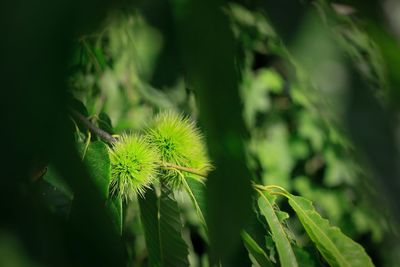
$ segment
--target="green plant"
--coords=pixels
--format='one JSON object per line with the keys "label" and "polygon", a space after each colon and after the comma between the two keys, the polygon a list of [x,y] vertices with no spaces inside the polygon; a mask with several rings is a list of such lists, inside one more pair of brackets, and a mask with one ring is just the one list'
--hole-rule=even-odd
{"label": "green plant", "polygon": [[159,161],[159,157],[156,149],[149,144],[146,139],[137,135],[122,135],[122,137],[118,139],[118,141],[112,144],[112,149],[110,149],[111,167],[111,177],[112,175],[110,186],[112,194],[117,194],[123,198],[131,200],[138,194],[144,194],[145,189],[149,187],[153,182],[157,175],[157,165]]}
{"label": "green plant", "polygon": [[[369,266],[373,264],[392,267],[397,263],[395,242],[386,245],[383,241],[396,239],[395,227],[382,209],[375,209],[373,205],[382,201],[369,197],[383,195],[366,180],[376,176],[386,183],[389,198],[396,199],[397,185],[385,177],[396,177],[396,113],[385,112],[389,91],[398,86],[395,42],[376,27],[365,31],[365,24],[359,23],[363,10],[359,8],[354,16],[341,15],[326,1],[302,1],[304,10],[289,2],[269,1],[245,7],[234,3],[220,5],[221,1],[149,1],[133,3],[134,9],[112,12],[98,31],[82,35],[75,41],[68,74],[68,96],[62,89],[67,77],[60,74],[66,69],[64,48],[72,42],[50,32],[74,33],[72,28],[51,26],[38,36],[30,31],[10,31],[18,42],[26,38],[31,47],[12,45],[3,51],[16,50],[3,57],[13,81],[29,89],[25,96],[15,85],[4,98],[5,130],[3,139],[4,151],[11,152],[2,170],[7,178],[2,185],[4,220],[0,233],[0,245],[14,238],[3,237],[1,232],[14,233],[31,255],[45,266],[227,266]],[[196,123],[197,117],[207,134],[207,143]],[[32,28],[41,30],[53,16]],[[48,47],[55,40],[64,40],[63,45]],[[23,79],[15,67],[27,68]],[[63,22],[57,25],[80,25],[78,18],[75,23]],[[41,62],[33,67],[20,62]],[[371,160],[368,164],[358,161],[364,157]],[[18,252],[18,246],[11,246],[9,250]],[[79,12],[87,9],[65,8]],[[208,160],[208,148],[214,162]],[[18,257],[26,257],[23,249]],[[15,56],[14,65],[8,61]],[[276,11],[280,5],[284,13]]]}
{"label": "green plant", "polygon": [[[197,191],[190,187],[187,180],[194,176],[202,177],[193,179],[202,184],[207,175],[204,166],[212,166],[206,156],[204,140],[195,125],[189,119],[170,112],[157,114],[151,127],[146,130],[146,138],[137,134],[124,135],[112,142],[110,151],[111,167],[110,198],[116,195],[128,201],[135,201],[134,196],[138,196],[142,214],[141,219],[145,231],[147,248],[152,265],[171,266],[188,266],[188,252],[186,243],[182,238],[182,225],[179,218],[180,214],[174,195],[184,188],[191,197],[199,219],[207,231],[206,222],[204,218],[204,210],[200,206],[198,201],[203,193],[204,187]],[[311,257],[310,262],[316,261],[307,252],[299,253],[302,249],[295,241],[296,237],[290,235],[285,222],[289,218],[288,214],[279,210],[276,195],[285,197],[300,221],[309,237],[326,261],[332,266],[344,267],[373,266],[372,261],[361,246],[341,232],[339,228],[331,226],[328,220],[321,217],[310,201],[303,197],[296,196],[291,194],[280,186],[253,184],[257,206],[254,211],[266,220],[273,241],[279,256],[279,265],[285,267],[292,267],[301,266],[304,258]],[[254,240],[253,235],[243,231],[243,241],[254,264],[261,266],[273,266],[276,261],[267,256],[266,247],[260,247]],[[194,164],[199,158],[202,160],[202,164]],[[112,139],[106,136],[106,140]],[[174,172],[170,174],[172,168]]]}
{"label": "green plant", "polygon": [[162,177],[170,186],[178,188],[183,185],[182,179],[184,179],[178,169],[173,166],[178,166],[186,168],[191,168],[203,173],[202,176],[194,174],[193,177],[201,181],[211,169],[211,165],[208,159],[204,142],[203,137],[199,130],[190,118],[177,114],[172,111],[168,111],[157,114],[146,132],[146,137],[158,150],[162,163],[166,167]]}

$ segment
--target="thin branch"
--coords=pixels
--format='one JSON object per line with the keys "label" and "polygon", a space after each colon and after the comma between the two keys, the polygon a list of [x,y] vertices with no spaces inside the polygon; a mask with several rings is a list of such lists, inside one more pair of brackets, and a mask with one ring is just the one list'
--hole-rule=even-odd
{"label": "thin branch", "polygon": [[73,109],[70,109],[70,112],[73,118],[77,120],[82,126],[88,129],[91,133],[96,135],[103,140],[110,144],[114,143],[118,140],[105,131],[94,125],[93,123],[80,113]]}
{"label": "thin branch", "polygon": [[190,173],[201,176],[202,177],[206,178],[207,176],[208,175],[196,169],[181,166],[166,162],[165,162],[161,165],[166,168],[179,170]]}
{"label": "thin branch", "polygon": [[[84,127],[88,129],[91,133],[96,135],[102,139],[110,144],[117,142],[117,139],[105,131],[94,125],[93,123],[80,113],[73,109],[70,109],[71,114],[76,121],[79,123]],[[166,162],[164,162],[161,166],[165,168],[178,170],[190,173],[206,178],[207,174],[199,170],[170,163]]]}

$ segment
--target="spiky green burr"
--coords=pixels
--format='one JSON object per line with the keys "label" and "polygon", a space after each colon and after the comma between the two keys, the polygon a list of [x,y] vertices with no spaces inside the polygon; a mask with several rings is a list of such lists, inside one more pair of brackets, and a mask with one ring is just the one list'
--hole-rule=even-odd
{"label": "spiky green burr", "polygon": [[[182,183],[182,176],[186,175],[185,171],[179,170],[173,167],[173,165],[181,166],[187,168],[191,168],[200,171],[205,174],[209,172],[212,166],[208,158],[205,143],[203,136],[195,124],[191,119],[173,111],[167,111],[157,114],[147,131],[147,140],[158,149],[162,164],[168,168],[164,168],[163,175],[167,183],[175,187],[180,187]],[[192,177],[200,180],[204,178],[191,173]]]}
{"label": "spiky green burr", "polygon": [[119,194],[123,199],[130,200],[134,198],[137,194],[143,194],[146,188],[148,188],[157,176],[159,157],[158,150],[149,143],[147,139],[137,135],[123,135],[113,146],[110,150],[111,170],[112,179],[110,185],[111,194]]}

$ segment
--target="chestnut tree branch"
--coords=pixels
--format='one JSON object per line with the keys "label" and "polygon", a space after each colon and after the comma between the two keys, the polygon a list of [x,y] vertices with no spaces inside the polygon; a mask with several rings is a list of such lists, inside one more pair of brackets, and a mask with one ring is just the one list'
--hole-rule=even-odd
{"label": "chestnut tree branch", "polygon": [[[95,125],[88,119],[80,113],[77,111],[71,108],[70,112],[73,118],[80,124],[84,127],[88,129],[91,133],[96,135],[104,141],[110,144],[117,142],[117,139],[115,138],[107,132],[101,129]],[[161,163],[161,167],[169,169],[174,169],[194,174],[202,177],[206,177],[207,175],[208,174],[202,172],[199,170],[170,163],[166,162],[162,164]]]}
{"label": "chestnut tree branch", "polygon": [[181,166],[174,164],[166,162],[164,162],[162,166],[169,169],[174,169],[190,173],[203,177],[207,177],[207,174],[202,172],[199,170],[187,167]]}
{"label": "chestnut tree branch", "polygon": [[84,127],[88,129],[91,133],[96,135],[104,141],[110,144],[116,143],[117,139],[115,138],[107,132],[101,129],[95,125],[88,119],[80,113],[73,109],[70,109],[70,112],[73,118],[80,124]]}

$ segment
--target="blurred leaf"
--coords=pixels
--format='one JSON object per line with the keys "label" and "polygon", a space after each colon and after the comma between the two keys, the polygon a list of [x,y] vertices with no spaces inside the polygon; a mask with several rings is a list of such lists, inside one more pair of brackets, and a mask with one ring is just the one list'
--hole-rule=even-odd
{"label": "blurred leaf", "polygon": [[265,245],[268,251],[269,251],[269,255],[268,255],[270,260],[275,263],[277,262],[276,257],[275,259],[276,254],[276,250],[275,243],[272,237],[271,233],[269,233],[269,234],[265,236]]}
{"label": "blurred leaf", "polygon": [[294,245],[293,249],[297,259],[298,259],[298,261],[299,267],[316,267],[317,265],[315,261],[315,257],[313,258],[312,259],[312,255],[307,251],[299,247],[295,246]]}
{"label": "blurred leaf", "polygon": [[122,201],[121,197],[117,196],[112,196],[107,200],[106,205],[110,213],[111,217],[112,220],[116,228],[117,232],[121,235],[122,235],[123,225],[123,216]]}
{"label": "blurred leaf", "polygon": [[206,208],[205,203],[205,188],[206,190],[205,184],[195,179],[188,177],[185,181],[187,182],[187,187],[185,182],[185,189],[187,192],[196,210],[196,212],[199,218],[205,227],[206,229],[205,213],[206,215],[205,208]]}
{"label": "blurred leaf", "polygon": [[72,199],[73,197],[73,193],[69,186],[65,183],[65,181],[61,178],[60,177],[54,168],[51,165],[47,167],[47,170],[44,176],[43,177],[44,180],[53,186],[58,190],[64,194],[69,198]]}
{"label": "blurred leaf", "polygon": [[335,190],[324,188],[314,184],[311,182],[310,178],[303,176],[299,176],[294,179],[293,184],[295,190],[304,197],[316,201],[318,210],[323,214],[327,215],[329,218],[335,222],[339,222],[339,221],[347,212],[351,211],[350,208],[349,198],[344,192],[344,191],[339,189]]}
{"label": "blurred leaf", "polygon": [[248,74],[248,77],[245,77],[245,84],[242,89],[243,93],[244,102],[244,113],[246,122],[250,128],[255,126],[255,122],[257,113],[261,113],[265,112],[269,110],[271,106],[271,102],[270,98],[268,94],[270,92],[278,93],[282,91],[283,87],[283,81],[280,75],[272,70],[263,68],[259,70],[254,74]]}
{"label": "blurred leaf", "polygon": [[84,162],[86,165],[90,174],[99,190],[104,198],[107,199],[109,195],[109,186],[111,178],[111,167],[110,160],[108,152],[108,148],[106,144],[100,141],[96,141],[89,144],[84,157]]}
{"label": "blurred leaf", "polygon": [[289,203],[296,213],[309,236],[323,256],[331,266],[346,267],[357,267],[374,266],[370,258],[362,247],[357,243],[342,233],[339,228],[331,226],[327,220],[322,218],[315,209],[310,201],[302,197],[291,195],[289,197]]}
{"label": "blurred leaf", "polygon": [[337,153],[335,155],[334,151],[328,149],[324,151],[324,159],[325,157],[327,167],[326,172],[324,179],[324,183],[328,186],[337,186],[345,183],[350,185],[354,184],[355,180],[355,176],[357,175],[355,171],[355,166],[351,166],[351,162],[342,160]]}
{"label": "blurred leaf", "polygon": [[266,17],[260,12],[253,12],[236,3],[229,3],[229,10],[231,15],[234,22],[238,27],[238,29],[234,29],[236,34],[244,35],[248,35],[246,39],[249,42],[257,42],[261,39],[268,37],[276,37],[276,34],[274,30],[267,21]]}
{"label": "blurred leaf", "polygon": [[242,59],[239,48],[231,30],[231,24],[227,15],[222,12],[225,3],[221,1],[207,0],[205,1],[172,1],[180,6],[174,12],[174,22],[179,42],[180,56],[186,69],[185,73],[196,94],[200,123],[204,126],[210,155],[217,168],[209,174],[206,184],[207,222],[210,241],[210,261],[212,265],[219,261],[224,265],[240,265],[248,254],[242,244],[240,235],[243,228],[250,218],[251,210],[251,193],[250,174],[247,168],[243,141],[248,135],[242,117],[242,103],[239,92],[239,85],[241,81],[241,73],[238,67]]}
{"label": "blurred leaf", "polygon": [[[183,72],[182,64],[180,58],[179,48],[177,34],[174,27],[176,26],[173,15],[174,8],[180,4],[174,5],[167,1],[147,1],[142,10],[148,22],[157,27],[161,33],[163,38],[162,41],[163,46],[157,58],[157,61],[154,70],[154,74],[151,78],[151,84],[158,87],[171,86]],[[154,44],[150,43],[146,46],[150,45],[154,46]]]}
{"label": "blurred leaf", "polygon": [[114,134],[114,132],[111,120],[107,114],[103,112],[101,112],[97,121],[100,128],[107,132],[111,134]]}
{"label": "blurred leaf", "polygon": [[66,195],[66,193],[62,191],[58,188],[51,184],[45,180],[41,180],[36,183],[39,185],[42,198],[47,204],[50,210],[50,211],[64,219],[67,219],[70,213],[73,197],[72,195]]}
{"label": "blurred leaf", "polygon": [[242,238],[245,245],[249,253],[251,259],[254,265],[255,266],[266,267],[270,267],[274,266],[272,262],[269,259],[266,253],[248,233],[244,231],[243,233],[242,231]]}
{"label": "blurred leaf", "polygon": [[298,112],[297,117],[299,125],[299,135],[310,142],[314,151],[321,151],[323,147],[325,138],[323,128],[318,124],[316,119],[311,112]]}
{"label": "blurred leaf", "polygon": [[81,114],[86,117],[89,116],[88,113],[88,112],[84,104],[79,100],[74,97],[71,96],[69,99],[69,104],[70,108],[72,108],[77,111]]}
{"label": "blurred leaf", "polygon": [[169,267],[174,267],[189,266],[188,255],[188,246],[182,238],[182,224],[178,205],[173,196],[172,191],[162,186],[161,191],[161,196],[158,198],[154,190],[147,190],[144,196],[138,198],[140,208],[142,225],[144,229],[146,242],[149,258],[150,266]]}
{"label": "blurred leaf", "polygon": [[31,259],[20,240],[15,236],[13,234],[2,231],[0,233],[0,266],[9,267],[43,267],[44,265],[38,263]]}
{"label": "blurred leaf", "polygon": [[250,146],[251,151],[258,157],[263,168],[269,171],[263,172],[263,184],[272,184],[279,185],[285,188],[291,189],[290,174],[295,162],[291,155],[291,148],[289,142],[289,133],[286,125],[281,122],[270,125],[266,131],[267,137],[263,136],[251,139]]}
{"label": "blurred leaf", "polygon": [[93,48],[93,52],[101,69],[104,69],[106,66],[106,61],[105,56],[103,52],[103,51],[100,46],[96,45]]}
{"label": "blurred leaf", "polygon": [[273,207],[274,203],[270,201],[271,196],[266,192],[259,192],[261,196],[260,196],[258,200],[258,204],[262,214],[266,219],[270,228],[272,235],[274,241],[279,255],[280,263],[282,267],[298,266],[297,260],[293,251],[292,247],[285,231],[275,212]]}

